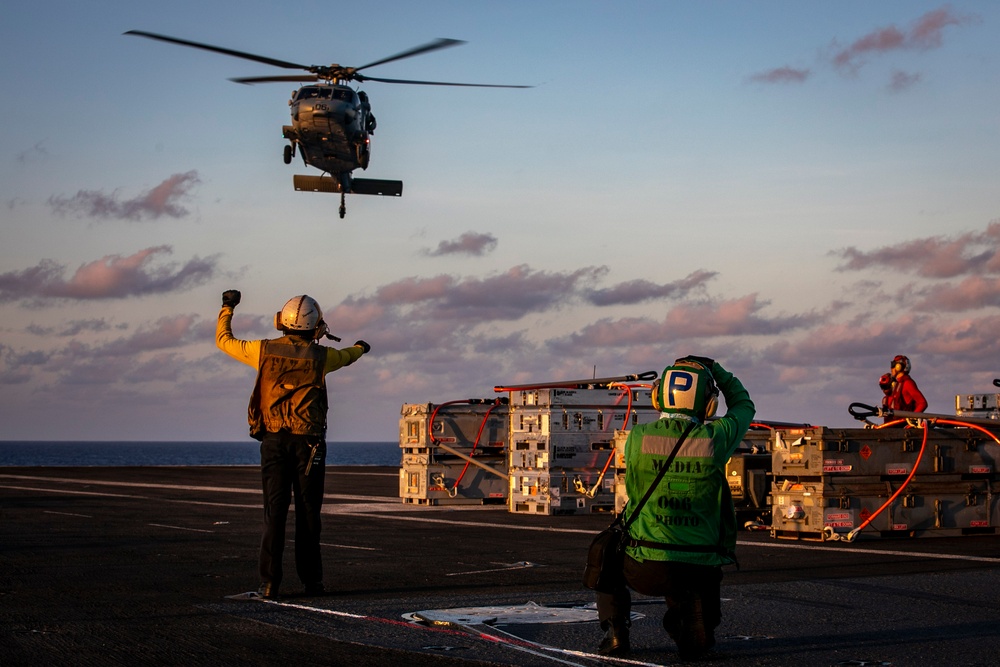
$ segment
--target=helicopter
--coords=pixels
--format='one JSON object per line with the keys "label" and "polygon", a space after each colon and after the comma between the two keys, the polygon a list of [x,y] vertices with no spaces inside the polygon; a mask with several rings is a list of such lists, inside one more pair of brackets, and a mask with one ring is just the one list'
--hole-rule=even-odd
{"label": "helicopter", "polygon": [[322,170],[323,175],[293,175],[293,187],[298,191],[341,193],[340,219],[346,216],[345,194],[350,193],[401,197],[403,181],[353,178],[354,169],[367,169],[371,156],[371,137],[377,125],[367,93],[348,86],[350,82],[374,82],[400,84],[500,88],[529,88],[533,86],[425,81],[379,78],[362,74],[360,70],[466,43],[460,40],[441,38],[356,68],[333,64],[325,66],[308,66],[221,47],[139,30],[131,30],[123,33],[215,52],[282,68],[306,70],[307,74],[231,78],[235,82],[245,84],[272,82],[301,82],[308,83],[293,92],[290,100],[291,124],[283,126],[283,137],[290,142],[284,146],[283,160],[289,165],[297,152],[305,165]]}

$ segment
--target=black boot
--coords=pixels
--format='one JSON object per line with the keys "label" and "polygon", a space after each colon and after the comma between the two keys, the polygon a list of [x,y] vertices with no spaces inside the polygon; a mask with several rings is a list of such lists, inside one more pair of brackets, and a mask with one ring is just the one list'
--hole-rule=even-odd
{"label": "black boot", "polygon": [[663,626],[677,645],[679,657],[684,661],[695,660],[704,657],[707,651],[715,645],[714,632],[706,628],[703,617],[702,602],[700,596],[694,595],[688,597],[678,605],[669,608],[663,618]]}
{"label": "black boot", "polygon": [[598,653],[602,655],[611,656],[622,656],[627,655],[630,649],[629,636],[630,621],[627,620],[623,622],[613,621],[609,623],[602,623],[602,627],[606,625],[606,633],[601,642],[598,648]]}

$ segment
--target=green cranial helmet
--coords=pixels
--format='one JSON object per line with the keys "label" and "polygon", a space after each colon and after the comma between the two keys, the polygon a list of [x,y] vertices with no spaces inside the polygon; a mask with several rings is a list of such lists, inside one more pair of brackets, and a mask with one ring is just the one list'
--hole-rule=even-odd
{"label": "green cranial helmet", "polygon": [[662,412],[686,415],[703,420],[713,416],[718,406],[718,389],[711,373],[701,362],[686,358],[682,358],[675,361],[673,365],[666,367],[652,388],[652,401],[654,408]]}

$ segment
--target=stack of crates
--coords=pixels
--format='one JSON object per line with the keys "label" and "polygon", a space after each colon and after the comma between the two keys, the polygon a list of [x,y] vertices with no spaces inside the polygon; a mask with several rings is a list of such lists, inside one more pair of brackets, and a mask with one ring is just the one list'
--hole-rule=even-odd
{"label": "stack of crates", "polygon": [[[776,429],[772,437],[772,513],[771,536],[795,539],[839,539],[862,525],[899,490],[916,466],[924,434],[923,428],[833,429],[822,426],[797,429]],[[998,500],[1000,493],[996,463],[1000,448],[990,436],[973,428],[934,428],[929,432],[926,447],[910,483],[857,537],[915,537],[996,534],[1000,523]]]}
{"label": "stack of crates", "polygon": [[[508,482],[507,475],[508,407],[492,399],[483,399],[440,404],[403,404],[401,411],[399,441],[401,452],[399,491],[403,503],[418,505],[500,504],[506,503]],[[470,458],[483,466],[469,462]]]}
{"label": "stack of crates", "polygon": [[[747,431],[742,441],[726,465],[726,477],[740,524],[747,520],[759,519],[770,510],[769,479],[771,464],[771,455],[768,450],[770,430],[754,430]],[[615,510],[619,513],[628,501],[625,482],[625,469],[624,446],[629,432],[618,432],[615,439],[615,481],[616,497]]]}
{"label": "stack of crates", "polygon": [[[660,415],[651,407],[649,389],[607,387],[599,388],[554,388],[515,390],[510,392],[509,418],[510,422],[508,468],[510,483],[507,508],[513,513],[549,515],[612,512],[615,506],[615,479],[613,462],[608,466],[608,459],[614,456],[615,431],[627,431],[632,425],[656,420]],[[632,393],[630,410],[628,392]]]}

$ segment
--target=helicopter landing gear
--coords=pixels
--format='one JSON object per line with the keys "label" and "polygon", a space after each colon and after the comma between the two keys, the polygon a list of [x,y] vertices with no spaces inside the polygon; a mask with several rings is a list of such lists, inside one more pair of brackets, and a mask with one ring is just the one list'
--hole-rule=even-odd
{"label": "helicopter landing gear", "polygon": [[295,152],[293,143],[284,147],[283,159],[285,164],[290,164]]}

